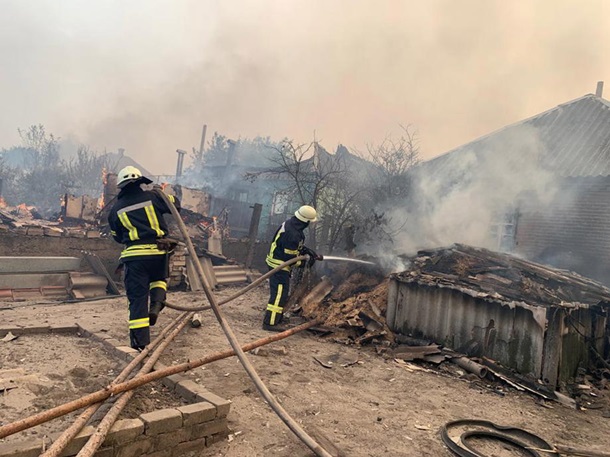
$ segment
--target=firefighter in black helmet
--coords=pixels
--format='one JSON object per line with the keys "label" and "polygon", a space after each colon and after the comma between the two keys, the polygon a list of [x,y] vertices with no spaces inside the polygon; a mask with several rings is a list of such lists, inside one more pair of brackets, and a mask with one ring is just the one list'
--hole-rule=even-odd
{"label": "firefighter in black helmet", "polygon": [[[274,269],[284,262],[302,254],[309,254],[311,263],[321,259],[314,251],[304,246],[305,235],[304,230],[313,222],[317,221],[317,212],[313,207],[306,205],[300,207],[291,218],[285,221],[277,230],[273,238],[266,261],[269,268]],[[281,324],[285,321],[283,314],[284,306],[288,297],[291,268],[300,265],[294,264],[277,272],[269,278],[270,295],[263,321],[263,329],[270,331],[282,331],[287,328]]]}
{"label": "firefighter in black helmet", "polygon": [[[126,245],[120,256],[120,261],[124,266],[125,272],[124,281],[129,304],[129,330],[131,347],[140,351],[150,343],[150,326],[155,325],[159,314],[165,305],[167,285],[169,252],[172,246],[167,237],[169,231],[162,215],[171,213],[163,200],[155,192],[142,190],[141,184],[151,184],[151,180],[143,176],[139,169],[128,165],[118,173],[117,184],[120,189],[116,202],[110,212],[108,220],[113,238],[118,242]],[[168,196],[174,205],[180,210],[180,201],[172,196]]]}

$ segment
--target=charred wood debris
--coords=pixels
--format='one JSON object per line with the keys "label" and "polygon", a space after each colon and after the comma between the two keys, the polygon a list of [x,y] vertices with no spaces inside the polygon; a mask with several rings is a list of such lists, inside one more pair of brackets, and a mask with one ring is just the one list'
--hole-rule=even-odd
{"label": "charred wood debris", "polygon": [[[405,271],[389,275],[379,267],[347,264],[332,270],[298,272],[293,279],[294,287],[288,306],[290,315],[311,319],[316,318],[324,320],[322,324],[309,330],[320,337],[342,344],[366,346],[410,372],[423,371],[442,376],[456,377],[470,383],[473,387],[502,396],[511,390],[532,395],[540,406],[550,408],[553,401],[579,409],[601,409],[603,417],[610,417],[610,365],[603,359],[593,366],[581,367],[572,382],[558,390],[550,388],[540,381],[503,366],[489,358],[455,350],[425,338],[393,332],[385,321],[389,279],[393,276],[427,285],[450,286],[478,296],[533,304],[537,306],[568,306],[572,303],[605,304],[608,297],[598,283],[571,272],[553,269],[503,254],[462,245],[418,252],[415,256],[400,259],[408,266]],[[324,368],[333,368],[333,363],[317,360]]]}

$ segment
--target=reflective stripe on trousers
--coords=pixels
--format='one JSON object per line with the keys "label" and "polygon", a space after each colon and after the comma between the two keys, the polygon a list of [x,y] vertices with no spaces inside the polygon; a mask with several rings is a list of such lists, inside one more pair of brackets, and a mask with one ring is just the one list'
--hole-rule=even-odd
{"label": "reflective stripe on trousers", "polygon": [[147,258],[124,261],[125,267],[125,287],[129,303],[129,334],[132,348],[142,348],[150,343],[149,304],[149,297],[155,301],[164,301],[166,293],[166,260],[165,256],[151,256]]}
{"label": "reflective stripe on trousers", "polygon": [[267,306],[263,323],[269,325],[277,325],[282,322],[284,306],[288,298],[289,292],[290,272],[281,270],[273,275],[269,278],[270,296]]}

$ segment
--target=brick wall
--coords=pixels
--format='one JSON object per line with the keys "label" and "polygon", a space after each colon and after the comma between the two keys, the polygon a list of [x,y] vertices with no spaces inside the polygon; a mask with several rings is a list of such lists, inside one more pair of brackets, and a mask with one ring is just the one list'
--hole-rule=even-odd
{"label": "brick wall", "polygon": [[525,201],[521,204],[516,236],[516,252],[532,260],[571,270],[610,285],[610,177],[594,177],[592,178],[566,178],[560,184],[559,190],[552,201],[545,205],[536,205],[530,201]]}

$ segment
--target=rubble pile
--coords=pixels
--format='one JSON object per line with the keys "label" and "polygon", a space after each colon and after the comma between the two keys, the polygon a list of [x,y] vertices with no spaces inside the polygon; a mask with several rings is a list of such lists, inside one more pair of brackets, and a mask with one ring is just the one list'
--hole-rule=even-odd
{"label": "rubble pile", "polygon": [[87,219],[76,219],[69,217],[65,217],[65,208],[72,206],[63,206],[64,210],[62,215],[49,219],[43,219],[41,215],[37,212],[35,207],[29,206],[23,204],[15,207],[5,205],[0,208],[0,231],[8,231],[17,233],[22,235],[60,237],[65,236],[83,238],[100,238],[102,233],[95,221],[90,221]]}

